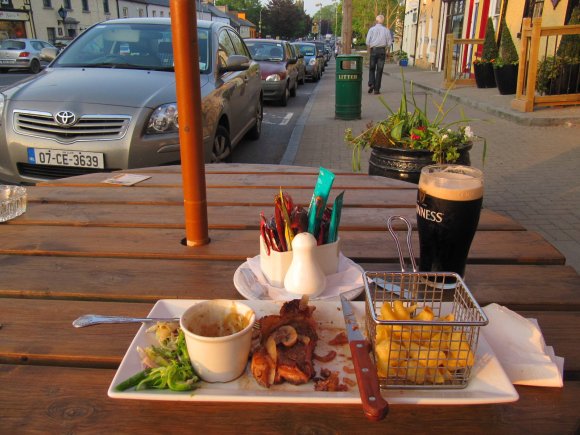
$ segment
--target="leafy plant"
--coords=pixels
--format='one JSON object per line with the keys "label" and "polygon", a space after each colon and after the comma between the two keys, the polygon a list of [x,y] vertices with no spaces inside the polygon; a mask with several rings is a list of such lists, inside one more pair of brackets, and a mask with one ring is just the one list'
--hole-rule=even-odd
{"label": "leafy plant", "polygon": [[548,93],[550,89],[552,81],[556,79],[561,72],[563,65],[562,58],[552,56],[548,56],[540,62],[538,66],[538,70],[536,82],[536,90],[542,94],[542,95]]}
{"label": "leafy plant", "polygon": [[[461,112],[461,120],[450,122],[445,121],[447,116],[455,106],[445,109],[448,92],[444,95],[442,103],[432,102],[436,110],[436,115],[430,119],[427,114],[427,96],[423,108],[418,107],[415,99],[413,82],[411,82],[410,97],[408,96],[403,72],[403,90],[398,110],[393,110],[382,97],[378,97],[387,110],[387,116],[382,120],[375,123],[370,122],[360,134],[355,137],[350,127],[345,130],[345,141],[352,150],[352,163],[353,171],[361,171],[360,161],[362,152],[372,146],[376,147],[397,148],[413,150],[427,150],[433,152],[433,161],[441,163],[447,162],[451,163],[459,159],[458,146],[471,143],[476,138],[468,124],[469,120]],[[484,157],[486,145],[484,140]]]}
{"label": "leafy plant", "polygon": [[499,55],[494,63],[494,68],[500,68],[506,65],[516,65],[519,61],[519,57],[511,35],[511,33],[504,18],[502,21],[502,28],[501,41],[500,46]]}
{"label": "leafy plant", "polygon": [[[580,34],[575,34],[571,35],[563,35],[559,46],[557,52],[558,57],[566,58],[570,59],[572,63],[580,62]],[[569,22],[566,24],[571,25],[575,25],[580,24],[580,6],[576,6],[573,10]]]}
{"label": "leafy plant", "polygon": [[490,16],[487,21],[482,54],[481,62],[493,62],[498,56],[498,50],[497,45],[495,39],[495,32],[492,20]]}

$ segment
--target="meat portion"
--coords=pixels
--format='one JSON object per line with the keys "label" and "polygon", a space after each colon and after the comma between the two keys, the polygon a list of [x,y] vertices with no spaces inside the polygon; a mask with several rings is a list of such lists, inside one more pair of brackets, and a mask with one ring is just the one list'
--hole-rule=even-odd
{"label": "meat portion", "polygon": [[260,321],[261,338],[259,347],[252,356],[251,367],[252,374],[259,384],[267,388],[274,384],[281,383],[285,381],[297,385],[306,383],[314,377],[315,372],[313,364],[313,357],[318,337],[316,330],[316,324],[311,313],[316,309],[299,300],[291,300],[282,306],[279,315],[271,315],[263,317]]}

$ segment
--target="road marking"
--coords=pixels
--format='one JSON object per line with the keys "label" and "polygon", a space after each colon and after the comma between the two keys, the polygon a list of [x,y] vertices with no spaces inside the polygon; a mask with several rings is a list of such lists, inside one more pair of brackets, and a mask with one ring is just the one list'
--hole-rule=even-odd
{"label": "road marking", "polygon": [[[278,115],[274,115],[266,112],[264,114],[264,118],[262,122],[264,124],[274,125],[278,125],[282,126],[288,124],[292,118],[294,113],[293,112],[289,112],[285,114],[282,118]],[[268,118],[270,119],[265,119]]]}

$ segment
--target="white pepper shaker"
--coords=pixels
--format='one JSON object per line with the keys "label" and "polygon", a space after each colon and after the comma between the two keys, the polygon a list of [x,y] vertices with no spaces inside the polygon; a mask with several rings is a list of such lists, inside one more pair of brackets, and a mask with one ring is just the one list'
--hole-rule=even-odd
{"label": "white pepper shaker", "polygon": [[307,232],[303,232],[296,235],[293,240],[292,245],[293,259],[285,276],[284,283],[286,291],[299,295],[307,295],[310,297],[315,297],[321,294],[324,290],[326,286],[326,277],[314,255],[314,251],[318,245],[313,235]]}

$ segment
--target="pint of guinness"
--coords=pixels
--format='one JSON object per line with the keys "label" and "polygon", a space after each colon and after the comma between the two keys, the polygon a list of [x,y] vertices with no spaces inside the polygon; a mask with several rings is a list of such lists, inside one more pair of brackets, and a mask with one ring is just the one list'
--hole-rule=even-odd
{"label": "pint of guinness", "polygon": [[468,254],[478,224],[483,198],[483,175],[481,171],[472,167],[456,165],[433,165],[422,168],[419,183],[417,201],[417,220],[420,244],[420,270],[428,272],[455,272],[463,277]]}

